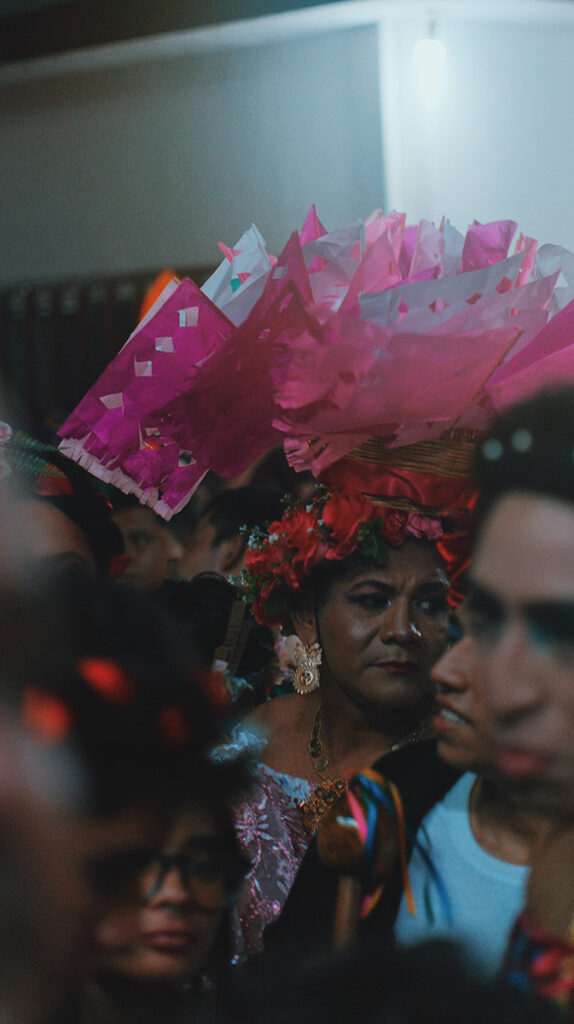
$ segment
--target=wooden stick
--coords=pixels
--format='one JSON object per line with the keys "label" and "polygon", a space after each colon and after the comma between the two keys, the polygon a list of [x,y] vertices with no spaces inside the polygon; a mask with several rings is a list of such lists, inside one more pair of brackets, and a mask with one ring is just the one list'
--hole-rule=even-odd
{"label": "wooden stick", "polygon": [[361,881],[355,877],[347,875],[339,879],[333,938],[333,951],[340,951],[347,950],[353,946],[356,940],[362,893]]}

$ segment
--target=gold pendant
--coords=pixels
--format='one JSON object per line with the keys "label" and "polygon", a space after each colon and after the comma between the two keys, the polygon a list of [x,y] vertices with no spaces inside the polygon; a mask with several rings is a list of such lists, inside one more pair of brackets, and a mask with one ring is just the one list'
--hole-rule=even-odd
{"label": "gold pendant", "polygon": [[304,826],[310,831],[315,832],[325,814],[336,800],[346,791],[347,785],[344,779],[329,779],[314,788],[308,799],[299,803],[299,809]]}

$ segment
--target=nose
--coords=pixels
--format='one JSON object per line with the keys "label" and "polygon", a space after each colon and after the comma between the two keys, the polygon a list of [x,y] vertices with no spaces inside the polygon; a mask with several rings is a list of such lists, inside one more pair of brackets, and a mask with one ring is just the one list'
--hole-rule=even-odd
{"label": "nose", "polygon": [[157,890],[154,894],[148,901],[150,906],[168,905],[177,906],[187,906],[191,901],[191,897],[189,887],[183,882],[180,869],[175,865],[171,865],[166,871]]}
{"label": "nose", "polygon": [[482,668],[480,690],[480,702],[487,717],[491,721],[509,725],[537,712],[544,701],[544,674],[537,665],[535,652],[528,648],[528,639],[522,624],[510,622],[500,630],[499,636],[490,639],[481,657]]}
{"label": "nose", "polygon": [[445,684],[452,689],[462,692],[468,689],[472,681],[472,662],[475,655],[473,648],[473,640],[469,637],[464,637],[452,646],[435,664],[431,672],[431,676],[436,682]]}
{"label": "nose", "polygon": [[385,643],[396,643],[402,646],[418,643],[422,640],[422,634],[413,620],[410,602],[406,596],[398,595],[391,603],[385,613],[381,627],[381,636]]}

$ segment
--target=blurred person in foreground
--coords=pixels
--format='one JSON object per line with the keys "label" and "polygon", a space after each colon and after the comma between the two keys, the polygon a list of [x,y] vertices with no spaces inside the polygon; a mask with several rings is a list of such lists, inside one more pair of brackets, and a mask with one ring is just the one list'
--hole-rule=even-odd
{"label": "blurred person in foreground", "polygon": [[88,473],[51,446],[42,443],[0,421],[0,456],[2,468],[0,479],[3,506],[2,557],[5,576],[11,576],[15,583],[34,580],[37,573],[77,567],[91,575],[114,579],[125,569],[126,557],[121,533],[112,520],[111,507]]}
{"label": "blurred person in foreground", "polygon": [[507,975],[520,986],[555,997],[572,1007],[574,988],[574,538],[574,387],[546,391],[511,408],[496,421],[480,449],[478,472],[482,490],[469,601],[470,629],[477,642],[482,665],[480,707],[492,741],[496,768],[523,808],[553,816],[557,827],[537,857],[532,870],[525,909],[517,924],[507,963]]}
{"label": "blurred person in foreground", "polygon": [[472,974],[456,949],[446,942],[437,940],[409,950],[381,949],[377,942],[343,955],[320,957],[306,964],[294,966],[291,960],[279,959],[268,963],[266,971],[255,979],[245,978],[238,989],[224,991],[219,1011],[203,1018],[201,1024],[328,1024],[359,1021],[366,1024],[486,1024],[558,1024],[563,1018],[553,1006],[497,983],[487,983]]}
{"label": "blurred person in foreground", "polygon": [[[470,630],[472,619],[465,601],[453,617],[453,643],[431,671],[437,687],[437,711],[433,723],[439,757],[462,773],[445,797],[430,810],[419,827],[408,868],[416,912],[411,914],[404,893],[393,930],[399,945],[413,946],[431,938],[452,939],[469,965],[484,978],[494,978],[500,970],[514,921],[523,904],[529,868],[553,826],[553,818],[537,808],[526,807],[516,798],[512,785],[497,771],[492,742],[480,719],[479,704],[483,670],[477,641]],[[441,881],[441,886],[434,883],[428,865],[430,860]]]}
{"label": "blurred person in foreground", "polygon": [[96,926],[93,951],[86,965],[86,979],[81,992],[81,1021],[100,1023],[183,1020],[193,1021],[203,1004],[204,989],[224,986],[231,971],[230,912],[249,866],[238,847],[226,799],[228,795],[223,788],[207,800],[200,794],[184,802],[174,814],[163,844],[141,860],[139,868],[118,893]]}
{"label": "blurred person in foreground", "polygon": [[[69,791],[52,820],[53,843],[46,843],[36,874],[22,870],[25,882],[33,882],[32,892],[18,891],[18,930],[36,919],[38,906],[44,907],[49,927],[43,928],[44,961],[38,956],[37,1004],[26,1013],[26,1020],[80,1021],[85,1019],[80,973],[88,966],[94,929],[127,890],[131,892],[142,867],[162,851],[177,810],[198,796],[209,806],[215,793],[224,805],[244,779],[241,760],[216,765],[207,754],[222,733],[222,690],[215,680],[195,678],[188,654],[181,653],[170,627],[144,597],[72,570],[35,587],[34,594],[2,595],[0,614],[1,678],[15,679],[12,704],[19,729],[39,756],[42,778],[53,768],[66,782]],[[34,991],[34,964],[26,943],[20,943],[14,979],[22,976],[21,964],[30,965],[24,992]],[[15,856],[18,869],[28,861],[30,844]],[[49,889],[36,885],[39,871]],[[163,1019],[169,1019],[170,1006],[165,1004]],[[132,906],[134,918],[140,911],[139,903]],[[12,956],[3,960],[7,972]]]}

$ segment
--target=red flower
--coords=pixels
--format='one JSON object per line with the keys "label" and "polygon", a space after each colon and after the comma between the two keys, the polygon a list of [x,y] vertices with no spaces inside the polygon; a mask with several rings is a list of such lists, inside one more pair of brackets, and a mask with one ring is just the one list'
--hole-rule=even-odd
{"label": "red flower", "polygon": [[385,539],[392,547],[400,547],[404,542],[406,529],[409,515],[405,512],[393,509],[382,509],[379,514],[383,524],[382,532]]}
{"label": "red flower", "polygon": [[325,503],[321,517],[324,524],[329,530],[335,545],[330,545],[324,557],[331,559],[342,559],[349,556],[357,548],[359,537],[359,532],[361,524],[373,518],[374,509],[371,503],[360,493],[340,491],[334,491]]}

